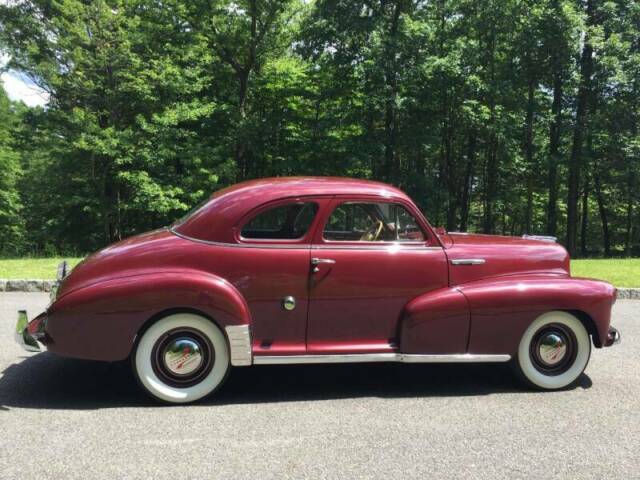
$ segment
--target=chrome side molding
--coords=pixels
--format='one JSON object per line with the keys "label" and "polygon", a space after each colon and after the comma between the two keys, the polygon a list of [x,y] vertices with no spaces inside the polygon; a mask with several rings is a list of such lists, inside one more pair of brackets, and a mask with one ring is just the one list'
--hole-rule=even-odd
{"label": "chrome side molding", "polygon": [[483,264],[487,261],[486,260],[482,258],[470,258],[466,259],[452,259],[451,262],[452,265],[479,265]]}
{"label": "chrome side molding", "polygon": [[228,338],[230,350],[230,357],[231,365],[236,366],[248,366],[252,364],[252,356],[251,339],[249,325],[236,325],[224,327]]}
{"label": "chrome side molding", "polygon": [[254,364],[314,364],[347,363],[393,362],[402,363],[471,363],[494,362],[508,362],[511,358],[510,354],[420,354],[386,353],[346,354],[277,355],[266,355],[252,356],[250,325],[237,325],[225,327],[229,343],[231,363],[234,366],[248,366]]}
{"label": "chrome side molding", "polygon": [[339,363],[359,363],[382,362],[415,363],[471,363],[494,362],[506,362],[511,359],[511,355],[505,354],[415,354],[391,353],[374,353],[370,354],[350,354],[326,355],[322,354],[312,355],[268,356],[256,356],[252,359],[254,364],[316,364]]}

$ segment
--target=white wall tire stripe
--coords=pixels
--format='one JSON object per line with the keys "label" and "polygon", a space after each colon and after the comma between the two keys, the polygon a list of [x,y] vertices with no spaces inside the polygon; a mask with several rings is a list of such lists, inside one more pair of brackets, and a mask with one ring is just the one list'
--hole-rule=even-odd
{"label": "white wall tire stripe", "polygon": [[[211,321],[195,314],[187,313],[178,313],[158,320],[142,334],[134,354],[133,363],[134,371],[140,383],[147,392],[157,399],[171,403],[189,403],[200,399],[211,393],[222,383],[226,376],[229,368],[229,352],[226,338],[220,329]],[[206,335],[213,346],[215,358],[213,366],[208,375],[197,384],[187,388],[178,388],[166,384],[155,374],[152,363],[152,353],[154,345],[166,332],[179,328],[185,327],[197,330]]]}
{"label": "white wall tire stripe", "polygon": [[[590,357],[591,349],[591,339],[586,329],[580,320],[567,312],[559,311],[554,311],[543,314],[539,317],[528,327],[520,341],[517,358],[517,365],[521,373],[530,383],[539,388],[547,390],[555,390],[563,388],[573,383],[582,373],[586,367]],[[530,344],[535,334],[544,326],[553,323],[561,324],[570,329],[575,336],[577,350],[575,360],[569,369],[560,375],[546,375],[536,369],[530,356]]]}

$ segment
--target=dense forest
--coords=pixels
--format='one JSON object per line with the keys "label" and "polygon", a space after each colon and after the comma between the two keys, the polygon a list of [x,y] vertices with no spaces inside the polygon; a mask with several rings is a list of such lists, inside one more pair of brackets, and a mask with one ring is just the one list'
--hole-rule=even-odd
{"label": "dense forest", "polygon": [[432,224],[455,230],[517,235],[526,233],[556,235],[575,256],[640,255],[640,3],[636,0],[224,0],[12,0],[0,3],[0,51],[9,59],[5,68],[27,75],[51,98],[44,109],[9,101],[0,88],[0,253],[5,255],[85,253],[123,237],[170,223],[219,188],[247,178],[290,175],[339,175],[383,180],[405,189],[418,203]]}

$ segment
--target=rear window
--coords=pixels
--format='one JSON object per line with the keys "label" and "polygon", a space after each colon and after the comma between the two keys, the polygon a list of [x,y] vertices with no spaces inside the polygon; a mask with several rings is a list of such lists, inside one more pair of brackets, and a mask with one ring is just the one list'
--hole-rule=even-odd
{"label": "rear window", "polygon": [[304,237],[312,223],[318,210],[318,204],[311,202],[298,202],[277,206],[263,211],[259,213],[243,226],[241,232],[241,237],[245,239],[280,240],[294,240]]}

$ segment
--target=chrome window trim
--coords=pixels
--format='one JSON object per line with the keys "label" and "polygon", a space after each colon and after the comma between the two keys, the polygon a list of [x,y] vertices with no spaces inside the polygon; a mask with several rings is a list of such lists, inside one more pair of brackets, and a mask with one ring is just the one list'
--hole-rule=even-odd
{"label": "chrome window trim", "polygon": [[183,239],[205,244],[224,247],[243,248],[289,249],[320,249],[343,250],[386,250],[393,248],[407,250],[443,250],[442,246],[430,246],[422,244],[410,244],[402,242],[385,243],[378,245],[323,245],[307,243],[302,244],[298,243],[292,243],[272,244],[266,243],[262,244],[252,243],[238,243],[222,242],[199,239],[185,235],[177,231],[173,228],[169,228],[170,232]]}
{"label": "chrome window trim", "polygon": [[[300,244],[305,245],[304,241],[306,237],[310,236],[311,228],[316,221],[320,210],[320,204],[316,201],[310,200],[290,201],[290,202],[278,200],[260,206],[247,213],[240,221],[237,230],[237,239],[242,243],[257,244],[264,243],[270,246],[270,242],[281,243],[289,245],[287,242],[294,242]],[[276,208],[293,205],[294,204],[311,204],[316,205],[317,209],[312,220],[304,234],[299,237],[289,239],[285,238],[276,239],[262,238],[248,238],[242,236],[242,229],[261,214]]]}
{"label": "chrome window trim", "polygon": [[443,247],[439,246],[431,246],[420,244],[421,245],[413,244],[407,244],[400,242],[395,243],[388,243],[377,245],[341,245],[325,244],[317,245],[315,244],[311,246],[311,250],[387,250],[392,249],[396,251],[401,250],[443,250]]}
{"label": "chrome window trim", "polygon": [[312,364],[335,363],[357,363],[380,362],[417,363],[471,363],[494,362],[507,362],[511,359],[511,355],[507,354],[415,354],[393,353],[373,353],[369,354],[339,354],[335,355],[329,354],[305,355],[277,356],[254,356],[253,361],[254,364]]}
{"label": "chrome window trim", "polygon": [[310,249],[311,244],[307,243],[302,244],[298,243],[284,244],[267,244],[241,243],[222,242],[200,239],[182,234],[171,227],[170,231],[177,236],[183,239],[205,244],[224,247],[245,248],[259,248],[292,249]]}
{"label": "chrome window trim", "polygon": [[[337,196],[338,203],[334,206],[325,219],[324,225],[322,226],[321,237],[323,243],[329,244],[338,243],[338,244],[351,242],[352,243],[357,242],[357,240],[338,240],[326,239],[324,235],[327,226],[332,215],[340,206],[348,204],[378,204],[382,203],[399,206],[404,209],[407,213],[413,217],[416,222],[418,228],[422,234],[422,240],[410,240],[406,243],[418,243],[423,244],[429,240],[429,236],[422,225],[421,226],[419,218],[414,214],[417,212],[412,212],[413,207],[399,199],[386,198],[382,199],[374,199],[362,201],[357,199],[353,200],[347,200],[341,201],[339,196]],[[371,241],[378,243],[405,243],[399,241],[392,242],[386,241]]]}

